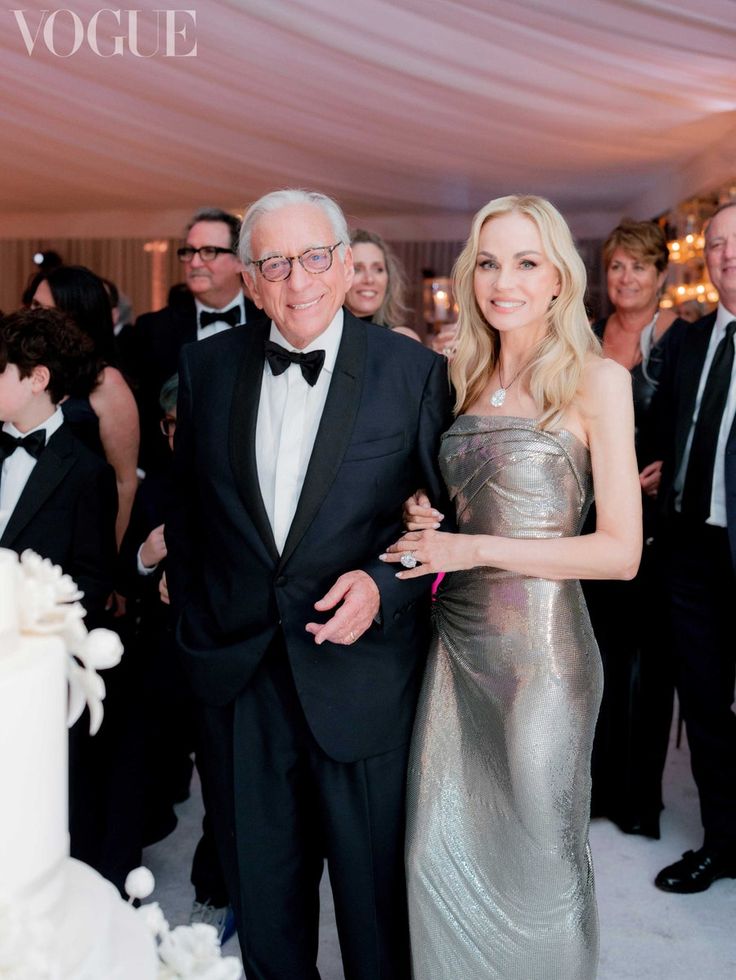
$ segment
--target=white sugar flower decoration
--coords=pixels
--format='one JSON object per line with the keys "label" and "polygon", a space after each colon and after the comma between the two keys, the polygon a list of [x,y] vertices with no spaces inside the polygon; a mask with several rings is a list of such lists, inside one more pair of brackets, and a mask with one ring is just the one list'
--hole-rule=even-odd
{"label": "white sugar flower decoration", "polygon": [[[159,970],[157,980],[239,980],[243,974],[242,965],[237,957],[222,957],[217,931],[213,926],[201,923],[185,926],[179,926],[171,930],[158,903],[154,902],[139,907],[136,911],[143,920],[156,941],[159,960]],[[125,888],[131,899],[145,897],[152,892],[155,884],[153,876],[147,868],[139,867],[129,873],[126,879]]]}
{"label": "white sugar flower decoration", "polygon": [[105,696],[105,685],[103,680],[94,670],[82,668],[71,656],[67,665],[67,676],[69,683],[69,706],[67,722],[70,727],[76,722],[83,712],[85,705],[89,706],[90,718],[90,734],[95,735],[100,727],[103,717],[103,711],[102,702]]}
{"label": "white sugar flower decoration", "polygon": [[98,628],[87,633],[83,642],[74,651],[78,658],[84,663],[87,668],[98,670],[107,669],[117,665],[121,659],[123,648],[118,634],[110,630]]}
{"label": "white sugar flower decoration", "polygon": [[242,966],[235,957],[222,958],[216,929],[212,926],[201,923],[176,927],[162,938],[159,947],[159,955],[164,968],[159,975],[160,980],[230,980],[237,980],[242,974]]}
{"label": "white sugar flower decoration", "polygon": [[169,925],[158,902],[153,902],[140,906],[136,911],[137,915],[142,918],[150,933],[157,939],[169,932]]}
{"label": "white sugar flower decoration", "polygon": [[109,630],[97,629],[88,632],[84,622],[85,611],[79,602],[83,595],[69,576],[62,573],[61,569],[32,551],[26,550],[20,556],[19,625],[22,632],[45,635],[59,635],[70,656],[67,673],[70,689],[68,722],[70,726],[78,719],[87,704],[90,712],[90,734],[96,734],[102,722],[105,691],[104,681],[95,671],[114,667],[121,659],[123,647],[117,634]]}
{"label": "white sugar flower decoration", "polygon": [[125,891],[129,895],[131,900],[136,899],[142,900],[150,896],[154,889],[155,885],[154,877],[150,870],[143,865],[129,872],[125,880]]}

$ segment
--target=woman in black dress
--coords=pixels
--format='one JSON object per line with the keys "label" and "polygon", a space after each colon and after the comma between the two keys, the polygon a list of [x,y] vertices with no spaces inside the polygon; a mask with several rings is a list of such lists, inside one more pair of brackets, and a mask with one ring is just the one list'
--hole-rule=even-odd
{"label": "woman in black dress", "polygon": [[603,248],[609,298],[615,310],[592,326],[602,343],[603,353],[631,370],[644,522],[644,546],[640,569],[634,581],[585,581],[584,590],[604,666],[604,690],[592,757],[592,815],[608,817],[626,832],[659,839],[659,818],[662,807],[662,776],[667,750],[672,713],[673,691],[665,601],[657,559],[655,535],[656,495],[659,479],[659,463],[641,468],[647,415],[658,377],[662,337],[676,319],[674,312],[660,308],[659,303],[667,272],[668,251],[664,232],[655,222],[623,220],[609,235]]}
{"label": "woman in black dress", "polygon": [[106,458],[115,471],[118,494],[118,512],[116,524],[116,539],[119,547],[127,526],[138,482],[136,469],[139,445],[139,419],[135,399],[116,363],[111,303],[103,282],[95,273],[82,266],[61,266],[38,277],[32,300],[32,306],[60,309],[72,318],[80,329],[92,339],[99,373],[91,379],[87,387],[74,392],[62,405],[66,421],[81,440]]}

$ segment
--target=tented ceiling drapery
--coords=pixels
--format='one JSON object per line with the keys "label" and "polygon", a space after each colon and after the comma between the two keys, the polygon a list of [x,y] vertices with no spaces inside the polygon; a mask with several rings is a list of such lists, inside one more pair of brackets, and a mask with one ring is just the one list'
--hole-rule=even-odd
{"label": "tented ceiling drapery", "polygon": [[[650,215],[736,174],[736,4],[730,0],[629,0],[461,0],[211,0],[176,4],[196,10],[197,57],[97,56],[85,39],[75,54],[62,58],[48,51],[40,29],[30,56],[13,12],[22,5],[4,0],[0,38],[0,165],[0,235],[177,235],[188,212],[204,202],[239,207],[266,190],[286,185],[315,187],[337,196],[351,216],[394,238],[463,238],[470,214],[491,197],[521,190],[551,196],[583,236],[604,233],[621,214]],[[52,40],[58,51],[70,51],[74,42],[74,14],[84,26],[101,6],[99,0],[64,0],[67,13],[56,16]],[[140,47],[152,51],[154,6],[140,7]],[[111,35],[125,33],[100,14],[97,35],[102,53],[112,51]],[[41,6],[22,8],[31,33],[41,22]]]}

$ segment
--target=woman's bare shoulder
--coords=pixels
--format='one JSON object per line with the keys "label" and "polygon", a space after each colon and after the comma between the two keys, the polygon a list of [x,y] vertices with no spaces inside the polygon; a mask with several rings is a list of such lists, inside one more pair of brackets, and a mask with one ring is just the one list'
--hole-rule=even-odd
{"label": "woman's bare shoulder", "polygon": [[570,421],[570,428],[577,426],[584,434],[584,441],[590,444],[593,429],[604,418],[619,416],[624,419],[632,409],[631,376],[627,369],[613,360],[596,354],[591,354],[586,357],[581,382],[578,393],[566,414]]}
{"label": "woman's bare shoulder", "polygon": [[99,383],[90,396],[90,402],[95,410],[102,409],[108,406],[114,406],[118,409],[125,409],[135,405],[134,397],[130,388],[123,375],[116,367],[106,366],[101,373]]}
{"label": "woman's bare shoulder", "polygon": [[110,388],[120,389],[122,387],[128,388],[129,387],[122,373],[115,367],[108,365],[103,368],[100,378],[100,385],[104,385]]}
{"label": "woman's bare shoulder", "polygon": [[590,353],[586,357],[583,369],[580,393],[583,399],[593,399],[623,392],[631,389],[631,375],[628,369],[613,359]]}

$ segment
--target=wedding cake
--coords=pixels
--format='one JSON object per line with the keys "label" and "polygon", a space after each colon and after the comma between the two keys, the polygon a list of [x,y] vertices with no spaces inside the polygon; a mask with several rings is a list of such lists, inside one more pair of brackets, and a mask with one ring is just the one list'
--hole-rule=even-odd
{"label": "wedding cake", "polygon": [[16,553],[0,549],[0,807],[0,978],[54,980],[154,980],[159,964],[155,943],[144,921],[121,899],[116,889],[88,866],[69,858],[67,786],[67,714],[74,720],[88,703],[93,727],[100,727],[104,686],[95,668],[112,666],[120,657],[119,641],[113,632],[85,630],[75,585],[59,569],[29,553],[19,562]]}

